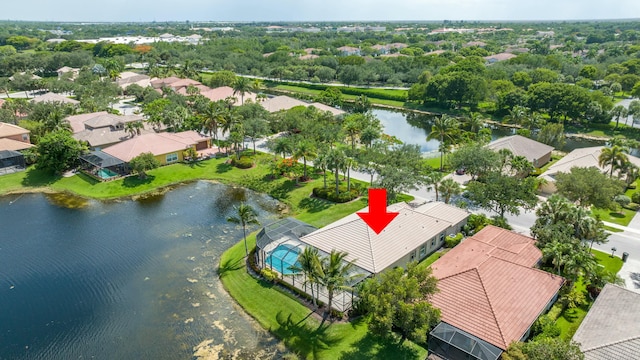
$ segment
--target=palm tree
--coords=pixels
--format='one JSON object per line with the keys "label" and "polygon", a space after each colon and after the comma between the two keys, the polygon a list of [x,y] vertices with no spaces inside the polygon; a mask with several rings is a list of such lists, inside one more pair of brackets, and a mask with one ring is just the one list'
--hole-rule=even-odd
{"label": "palm tree", "polygon": [[319,169],[323,172],[323,176],[324,188],[325,190],[327,187],[327,170],[329,166],[329,158],[326,151],[320,151],[315,159],[314,164],[315,167]]}
{"label": "palm tree", "polygon": [[535,169],[533,165],[526,157],[522,156],[514,156],[510,161],[510,166],[511,170],[515,172],[515,177],[522,178],[526,177],[529,173]]}
{"label": "palm tree", "polygon": [[440,190],[444,199],[444,202],[448,204],[452,196],[460,194],[462,190],[459,183],[449,177],[440,182]]}
{"label": "palm tree", "polygon": [[56,110],[51,111],[43,122],[44,128],[45,133],[61,130],[72,132],[71,126],[68,120],[66,120],[63,114],[59,109],[54,109]]}
{"label": "palm tree", "polygon": [[320,262],[321,264],[317,276],[317,281],[327,289],[328,303],[323,319],[323,323],[325,321],[328,314],[330,314],[334,294],[336,290],[347,290],[351,288],[348,285],[349,281],[354,277],[349,275],[350,270],[355,266],[353,262],[348,262],[344,260],[349,253],[332,250],[328,257],[323,257]]}
{"label": "palm tree", "polygon": [[237,206],[237,211],[236,216],[227,217],[227,221],[233,223],[237,224],[241,224],[243,231],[243,235],[244,243],[245,247],[246,257],[248,257],[248,247],[246,237],[246,231],[247,225],[259,225],[257,218],[257,214],[255,210],[251,206],[246,204],[243,201],[238,208]]}
{"label": "palm tree", "polygon": [[305,277],[304,285],[310,284],[311,289],[311,293],[314,310],[317,309],[316,297],[314,291],[314,285],[318,284],[317,278],[321,268],[321,264],[318,249],[307,245],[297,258],[296,265],[290,266],[289,269],[295,272],[302,272]]}
{"label": "palm tree", "polygon": [[337,148],[333,148],[328,151],[327,157],[327,161],[330,167],[333,169],[335,178],[335,188],[336,196],[339,195],[339,182],[340,184],[339,175],[339,171],[343,168],[346,161],[346,156],[342,149]]}
{"label": "palm tree", "polygon": [[221,122],[223,122],[225,117],[226,107],[222,106],[219,102],[209,102],[202,115],[203,123],[203,127],[208,130],[209,134],[213,138],[214,142],[217,140],[217,136],[218,128]]}
{"label": "palm tree", "polygon": [[505,121],[509,123],[517,124],[518,125],[522,124],[525,119],[527,118],[528,108],[519,105],[515,105],[512,109],[509,110],[509,114],[505,117]]}
{"label": "palm tree", "polygon": [[599,157],[599,165],[602,167],[610,166],[610,178],[612,178],[613,172],[614,170],[621,169],[626,162],[628,162],[628,158],[626,154],[624,154],[623,149],[617,145],[612,146],[614,147],[607,148],[603,148]]}
{"label": "palm tree", "polygon": [[314,159],[317,155],[315,148],[311,142],[307,141],[301,141],[297,143],[297,147],[293,154],[296,161],[300,158],[304,159],[303,160],[303,177],[305,180],[308,178],[307,171],[307,159]]}
{"label": "palm tree", "polygon": [[444,170],[443,169],[443,158],[445,149],[443,147],[446,141],[452,142],[453,138],[458,126],[458,121],[454,118],[448,115],[444,114],[440,117],[435,119],[431,131],[427,137],[427,141],[436,139],[440,141],[440,152],[441,156],[440,161],[440,171]]}
{"label": "palm tree", "polygon": [[485,120],[482,118],[480,113],[475,112],[471,112],[468,117],[467,120],[467,124],[469,128],[470,131],[477,134],[479,130],[483,128],[485,124]]}
{"label": "palm tree", "polygon": [[569,215],[569,213],[574,206],[564,197],[556,194],[549,196],[547,201],[541,203],[541,204],[536,211],[536,214],[540,223],[545,226],[548,225],[552,225],[565,220]]}
{"label": "palm tree", "polygon": [[238,75],[232,85],[234,95],[239,94],[240,94],[241,98],[241,105],[244,104],[244,96],[247,92],[248,94],[252,88],[252,85],[249,79],[239,76]]}
{"label": "palm tree", "polygon": [[436,198],[435,200],[438,201],[439,199],[439,192],[440,184],[445,174],[441,172],[435,170],[431,170],[425,177],[425,181],[429,186],[433,186],[433,188],[435,192]]}
{"label": "palm tree", "polygon": [[144,127],[144,124],[140,121],[132,121],[125,123],[125,127],[124,125],[125,130],[129,133],[132,138],[137,135],[141,135],[141,131]]}
{"label": "palm tree", "polygon": [[532,132],[541,128],[545,125],[546,121],[542,116],[542,115],[536,112],[535,112],[525,117],[522,121],[522,125],[529,129]]}
{"label": "palm tree", "polygon": [[628,112],[626,108],[622,105],[617,105],[610,111],[610,115],[616,120],[616,125],[614,129],[614,130],[618,128],[620,118],[623,118],[628,116]]}

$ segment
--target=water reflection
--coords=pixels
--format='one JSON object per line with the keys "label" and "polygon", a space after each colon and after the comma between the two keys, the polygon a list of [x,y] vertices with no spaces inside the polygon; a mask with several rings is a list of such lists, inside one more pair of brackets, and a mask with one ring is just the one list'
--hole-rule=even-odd
{"label": "water reflection", "polygon": [[[242,230],[225,221],[233,212],[233,199],[243,199],[257,210],[260,222],[267,223],[277,216],[268,210],[275,200],[249,191],[230,190],[227,186],[206,182],[198,182],[176,188],[168,193],[139,201],[100,202],[84,201],[82,209],[56,206],[49,199],[76,204],[67,197],[51,197],[37,194],[0,198],[0,216],[3,226],[3,235],[0,239],[0,309],[0,334],[0,359],[57,359],[80,358],[115,359],[185,359],[207,355],[220,358],[231,353],[237,358],[277,359],[283,352],[277,341],[242,313],[221,286],[216,270],[220,253],[241,239]],[[218,198],[227,198],[228,209],[221,208],[211,211]]]}
{"label": "water reflection", "polygon": [[62,208],[73,209],[77,209],[86,208],[89,204],[89,199],[82,197],[69,193],[64,192],[62,193],[45,194],[50,203],[54,205]]}

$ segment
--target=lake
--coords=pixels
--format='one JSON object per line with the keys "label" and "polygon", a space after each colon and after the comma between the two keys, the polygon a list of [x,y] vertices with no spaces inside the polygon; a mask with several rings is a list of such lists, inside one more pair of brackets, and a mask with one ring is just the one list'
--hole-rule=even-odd
{"label": "lake", "polygon": [[0,359],[190,359],[209,354],[235,354],[240,358],[280,358],[284,351],[276,339],[245,315],[223,289],[216,272],[218,260],[223,251],[242,239],[242,229],[226,221],[240,201],[245,201],[256,209],[262,224],[275,220],[277,202],[272,198],[246,190],[209,182],[202,181],[174,188],[165,194],[144,199],[103,202],[87,200],[64,195],[25,194],[0,197],[0,333]]}
{"label": "lake", "polygon": [[[426,139],[431,130],[433,116],[421,115],[414,116],[412,120],[407,121],[407,113],[378,109],[374,109],[373,113],[381,122],[383,126],[385,134],[395,136],[404,143],[419,145],[424,156],[429,157],[434,157],[439,156],[438,148],[439,146],[439,141],[435,140],[426,141]],[[565,145],[562,150],[568,153],[576,148],[580,148],[603,145],[603,142],[583,140],[581,139],[566,139]],[[515,134],[515,130],[504,127],[497,127],[492,130],[492,140]]]}

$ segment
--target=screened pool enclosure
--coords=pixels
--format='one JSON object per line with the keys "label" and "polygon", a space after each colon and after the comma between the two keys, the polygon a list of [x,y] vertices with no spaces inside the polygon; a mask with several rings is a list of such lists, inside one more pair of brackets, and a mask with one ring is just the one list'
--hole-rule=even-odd
{"label": "screened pool enclosure", "polygon": [[[256,236],[256,264],[262,269],[267,268],[280,273],[280,279],[288,283],[310,295],[312,294],[312,289],[304,274],[295,271],[291,268],[298,265],[297,256],[309,245],[305,243],[303,237],[317,230],[317,228],[293,218],[286,218],[267,225]],[[334,294],[332,307],[339,311],[344,312],[350,310],[354,297],[353,291],[341,291]],[[352,287],[372,274],[367,271],[358,267],[356,261],[355,265],[347,276],[350,278],[348,285]],[[320,301],[327,303],[328,299],[326,289],[314,284],[313,294]],[[328,256],[326,251],[318,250],[320,258]]]}

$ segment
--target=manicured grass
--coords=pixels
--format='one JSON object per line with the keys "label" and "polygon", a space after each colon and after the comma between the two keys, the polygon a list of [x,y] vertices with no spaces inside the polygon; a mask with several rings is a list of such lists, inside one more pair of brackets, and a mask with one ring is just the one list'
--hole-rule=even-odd
{"label": "manicured grass", "polygon": [[[243,243],[239,242],[223,254],[220,261],[219,275],[224,286],[234,299],[265,328],[284,341],[287,347],[304,359],[425,359],[426,349],[407,341],[399,345],[397,339],[389,340],[373,337],[368,332],[366,320],[361,318],[349,323],[326,323],[321,326],[320,321],[312,315],[310,310],[291,295],[269,282],[249,276],[245,268]],[[255,233],[248,238],[251,248],[255,248]],[[331,212],[323,212],[328,216],[332,216]],[[317,227],[321,223],[314,223]]]}
{"label": "manicured grass", "polygon": [[593,208],[591,211],[594,216],[599,216],[602,221],[609,222],[624,226],[627,226],[636,213],[636,211],[627,209],[625,208],[621,208],[620,211],[614,211],[606,209]]}
{"label": "manicured grass", "polygon": [[[575,309],[565,309],[559,316],[556,323],[561,330],[561,338],[569,340],[573,335],[586,315],[590,307],[593,302],[588,295],[586,297],[587,303]],[[622,260],[618,256],[611,257],[610,254],[596,250],[591,250],[599,265],[601,265],[607,270],[617,274],[620,270],[623,264]],[[581,278],[573,285],[578,289],[586,294],[586,286],[582,278]],[[550,312],[558,311],[560,304],[556,304]]]}
{"label": "manicured grass", "polygon": [[445,251],[437,251],[430,255],[425,259],[421,261],[418,265],[418,268],[424,268],[428,267],[441,257],[447,252]]}
{"label": "manicured grass", "polygon": [[608,231],[616,233],[617,232],[623,232],[624,230],[608,226],[604,225],[603,228]]}
{"label": "manicured grass", "polygon": [[[291,92],[303,94],[315,97],[321,93],[321,90],[311,89],[304,87],[292,85],[287,85],[281,84],[273,87],[272,89]],[[405,106],[405,102],[393,100],[375,98],[375,97],[368,96],[368,97],[372,104],[384,105],[389,106],[399,107],[401,108]],[[359,96],[347,94],[343,94],[342,97],[344,100],[351,101],[355,100]]]}

